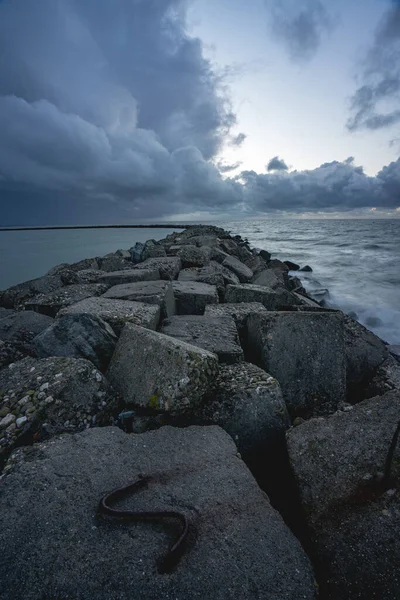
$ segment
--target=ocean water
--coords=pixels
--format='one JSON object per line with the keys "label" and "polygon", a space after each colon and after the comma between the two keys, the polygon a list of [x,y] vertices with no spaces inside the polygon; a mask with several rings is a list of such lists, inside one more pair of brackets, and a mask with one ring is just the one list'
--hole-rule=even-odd
{"label": "ocean water", "polygon": [[[358,317],[359,321],[390,344],[400,344],[400,220],[260,220],[217,223],[223,227],[248,238],[252,246],[268,250],[275,259],[290,260],[303,266],[308,263],[314,272],[302,274],[303,284],[310,293],[322,288],[329,289],[329,304]],[[77,261],[86,257],[101,256],[121,248],[127,249],[137,241],[144,241],[151,238],[161,239],[173,231],[166,229],[90,229],[86,230],[61,230],[0,232],[0,290],[43,274],[58,263]]]}
{"label": "ocean water", "polygon": [[350,220],[265,220],[234,222],[226,222],[222,226],[247,238],[252,246],[270,251],[273,258],[292,261],[303,266],[307,264],[312,267],[313,272],[300,274],[304,287],[312,294],[317,290],[326,287],[329,291],[328,303],[332,307],[339,308],[357,318],[364,325],[390,344],[400,345],[400,220]]}

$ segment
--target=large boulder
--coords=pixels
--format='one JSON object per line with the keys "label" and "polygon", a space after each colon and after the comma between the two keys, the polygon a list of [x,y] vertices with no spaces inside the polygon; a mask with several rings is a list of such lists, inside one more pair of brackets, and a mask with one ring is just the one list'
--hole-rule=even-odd
{"label": "large boulder", "polygon": [[259,286],[266,286],[272,289],[278,289],[276,288],[286,287],[287,279],[285,271],[278,269],[265,269],[253,277],[252,283]]}
{"label": "large boulder", "polygon": [[247,329],[246,324],[247,318],[251,315],[264,314],[267,310],[260,302],[252,302],[250,303],[238,303],[214,304],[206,306],[204,315],[208,317],[224,317],[228,316],[234,319],[241,342],[245,345],[247,338]]}
{"label": "large boulder", "polygon": [[89,359],[98,369],[103,371],[107,368],[112,356],[118,338],[110,326],[98,316],[86,314],[69,314],[59,318],[45,330],[35,337],[32,344],[38,357],[43,358],[54,356],[60,356]]}
{"label": "large boulder", "polygon": [[205,307],[209,304],[217,304],[219,299],[216,286],[198,282],[186,281],[174,281],[172,284],[177,306],[177,313],[181,315],[186,315],[195,314],[200,315],[204,314]]}
{"label": "large boulder", "polygon": [[[48,444],[36,445],[30,452],[19,450],[14,460],[10,474],[2,481],[0,501],[0,542],[3,556],[0,562],[1,600],[32,600],[71,598],[83,600],[125,600],[132,599],[165,600],[225,600],[229,598],[267,598],[271,600],[316,600],[316,588],[310,563],[300,544],[271,505],[240,458],[230,437],[218,427],[165,428],[140,435],[129,435],[116,428],[109,427],[61,437]],[[98,516],[99,501],[106,493],[135,481],[143,471],[145,476],[140,493],[126,495],[121,504],[128,511],[175,511],[187,518],[189,534],[180,556],[170,565],[162,558],[181,533],[183,525],[176,519],[157,519],[134,522]]]}
{"label": "large boulder", "polygon": [[160,322],[160,306],[126,300],[115,299],[100,297],[91,297],[63,309],[58,313],[57,318],[65,315],[80,314],[87,314],[99,317],[110,325],[116,334],[120,334],[125,324],[129,322],[139,326],[155,330]]}
{"label": "large boulder", "polygon": [[51,317],[55,317],[59,310],[89,297],[95,296],[99,296],[107,290],[108,286],[104,284],[95,283],[97,284],[79,284],[66,286],[47,294],[40,294],[32,298],[25,303],[25,309],[34,311]]}
{"label": "large boulder", "polygon": [[177,279],[179,273],[182,268],[182,263],[179,257],[161,257],[157,258],[151,258],[147,259],[143,262],[137,264],[134,268],[137,269],[159,269],[160,278],[168,281]]}
{"label": "large boulder", "polygon": [[91,362],[83,359],[54,357],[41,359],[26,358],[0,370],[0,463],[16,445],[32,443],[33,440],[65,431],[77,431],[101,422],[107,411],[107,382]]}
{"label": "large boulder", "polygon": [[39,334],[53,323],[53,318],[31,311],[25,311],[17,312],[12,311],[6,316],[1,316],[0,321],[0,339],[4,341],[13,344],[20,351],[28,354],[32,352],[32,340]]}
{"label": "large boulder", "polygon": [[107,272],[111,272],[123,270],[130,270],[133,266],[131,261],[127,260],[122,257],[117,253],[111,253],[101,258],[97,258],[100,270]]}
{"label": "large boulder", "polygon": [[152,281],[160,279],[159,270],[155,268],[151,269],[133,269],[117,271],[103,274],[99,276],[97,280],[98,282],[108,284],[109,287],[122,284],[146,281]]}
{"label": "large boulder", "polygon": [[314,414],[324,414],[335,411],[339,404],[344,401],[346,390],[346,373],[343,319],[341,314],[334,312],[268,312],[262,315],[250,315],[247,320],[248,336],[248,353],[253,355],[253,361],[279,380],[289,412],[293,418],[298,416],[308,417]]}
{"label": "large boulder", "polygon": [[141,257],[142,262],[143,261],[150,258],[166,257],[166,253],[165,249],[163,245],[158,243],[154,240],[149,240],[145,242],[142,252]]}
{"label": "large boulder", "polygon": [[174,338],[205,349],[217,355],[221,363],[225,363],[232,364],[243,360],[243,351],[240,345],[235,321],[228,315],[221,317],[213,317],[194,315],[188,315],[186,316],[176,316],[164,321],[162,329],[163,333]]}
{"label": "large boulder", "polygon": [[208,266],[200,268],[187,268],[182,270],[179,274],[178,281],[193,281],[216,286],[220,300],[224,298],[225,288],[225,281],[221,265],[215,262],[213,266],[212,263]]}
{"label": "large boulder", "polygon": [[195,246],[191,245],[183,245],[176,255],[181,259],[183,268],[198,267],[203,267],[209,264],[210,260],[210,255],[211,253],[209,248],[199,248]]}
{"label": "large boulder", "polygon": [[239,279],[239,281],[243,283],[250,282],[253,276],[253,271],[238,259],[233,256],[228,256],[222,263],[223,266],[233,272]]}
{"label": "large boulder", "polygon": [[172,284],[168,281],[161,280],[159,281],[145,281],[141,282],[117,285],[109,289],[103,296],[105,298],[127,300],[156,305],[160,307],[162,317],[167,318],[173,316],[176,312],[176,304]]}
{"label": "large boulder", "polygon": [[[400,443],[393,447],[394,434],[400,419],[400,392],[389,392],[383,396],[364,401],[349,410],[338,412],[330,417],[313,419],[291,430],[287,435],[290,460],[300,493],[301,501],[324,578],[321,582],[325,598],[332,600],[362,600],[377,599],[394,600],[399,597],[400,581],[400,544],[400,499],[398,491],[400,484]],[[389,478],[385,477],[389,452],[392,446],[393,453]]]}
{"label": "large boulder", "polygon": [[252,284],[240,284],[238,285],[228,285],[226,289],[225,300],[228,303],[250,303],[257,302],[263,304],[267,310],[272,311],[288,306],[300,304],[298,300],[290,292],[282,287],[274,290],[265,286],[261,286]]}
{"label": "large boulder", "polygon": [[18,308],[23,306],[26,301],[38,294],[46,294],[59,289],[63,284],[60,275],[55,274],[53,275],[48,275],[13,286],[2,292],[0,292],[0,305],[7,308]]}
{"label": "large boulder", "polygon": [[116,390],[120,392],[125,403],[152,411],[171,413],[185,413],[199,406],[210,389],[211,383],[218,370],[218,360],[216,355],[202,349],[161,334],[127,323],[121,334],[109,367],[108,377]]}

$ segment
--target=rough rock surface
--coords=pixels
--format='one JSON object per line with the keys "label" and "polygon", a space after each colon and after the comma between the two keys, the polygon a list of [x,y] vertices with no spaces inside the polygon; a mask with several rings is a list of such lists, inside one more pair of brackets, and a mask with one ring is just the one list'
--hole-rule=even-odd
{"label": "rough rock surface", "polygon": [[323,597],[333,600],[397,599],[400,587],[400,495],[400,444],[396,447],[393,458],[391,476],[387,486],[380,485],[379,481],[384,472],[388,453],[397,424],[400,420],[400,392],[389,392],[383,396],[364,401],[345,412],[340,411],[328,418],[313,419],[291,430],[287,435],[290,459],[299,488],[304,509],[325,577]]}
{"label": "rough rock surface", "polygon": [[162,329],[163,333],[174,338],[202,348],[218,355],[219,362],[232,364],[243,360],[243,351],[239,342],[237,329],[234,320],[228,315],[221,317],[211,317],[195,315],[189,315],[187,316],[176,316],[164,321]]}
{"label": "rough rock surface", "polygon": [[232,256],[228,256],[222,263],[223,266],[231,271],[238,277],[240,282],[244,283],[246,282],[250,282],[253,276],[253,273],[249,267],[248,267],[238,259]]}
{"label": "rough rock surface", "polygon": [[160,279],[159,270],[155,268],[151,269],[133,269],[117,271],[104,274],[98,278],[98,282],[108,284],[110,287],[121,284],[138,282],[145,281],[151,281]]}
{"label": "rough rock surface", "polygon": [[[258,598],[273,600],[315,600],[316,593],[311,566],[299,543],[270,504],[241,460],[230,437],[218,427],[165,428],[140,435],[128,435],[115,428],[108,427],[63,437],[36,447],[29,453],[18,452],[12,472],[3,480],[0,501],[0,541],[3,555],[0,564],[0,599],[30,600],[78,598],[82,600],[127,600],[133,598],[152,600],[216,600]],[[96,517],[99,499],[107,492],[132,482],[141,471],[149,476],[148,486],[133,496],[129,495],[119,504],[129,510],[174,510],[185,514],[190,524],[188,543],[181,559],[170,574],[159,573],[157,563],[182,530],[177,520],[129,523]]]}
{"label": "rough rock surface", "polygon": [[26,354],[20,351],[17,345],[11,342],[0,340],[0,368],[1,368],[24,358]]}
{"label": "rough rock surface", "polygon": [[[100,372],[88,360],[69,358],[54,357],[43,359],[26,358],[0,370],[0,462],[16,444],[29,444],[34,439],[64,431],[75,431],[89,427],[101,421],[107,402],[106,381]],[[3,419],[7,417],[10,422],[6,427]]]}
{"label": "rough rock surface", "polygon": [[277,270],[271,269],[266,269],[262,271],[257,275],[253,277],[252,283],[259,286],[266,286],[272,289],[274,289],[286,286],[285,271],[278,269]]}
{"label": "rough rock surface", "polygon": [[179,272],[182,268],[182,264],[179,257],[161,257],[159,258],[150,258],[139,264],[135,265],[134,269],[158,269],[160,274],[160,278],[164,280],[175,280],[178,276]]}
{"label": "rough rock surface", "polygon": [[99,296],[105,292],[108,286],[104,284],[79,284],[77,285],[71,285],[58,289],[53,292],[46,294],[40,294],[32,298],[25,303],[26,310],[32,310],[53,317],[55,317],[59,310],[70,305],[92,296]]}
{"label": "rough rock surface", "polygon": [[191,268],[183,269],[179,274],[178,281],[192,281],[209,284],[210,285],[215,285],[217,289],[219,297],[223,299],[225,291],[225,281],[221,265],[215,263],[202,268]]}
{"label": "rough rock surface", "polygon": [[48,275],[13,286],[2,292],[0,292],[0,305],[7,308],[14,308],[21,307],[30,298],[38,294],[46,294],[59,289],[63,284],[59,275],[55,274],[56,275]]}
{"label": "rough rock surface", "polygon": [[59,318],[49,327],[33,339],[33,346],[38,357],[43,358],[54,356],[60,356],[89,359],[98,369],[103,371],[107,368],[112,356],[118,338],[109,324],[96,315],[80,314],[69,314]]}
{"label": "rough rock surface", "polygon": [[276,378],[280,383],[289,412],[292,417],[334,412],[340,403],[344,401],[346,389],[346,372],[344,348],[343,317],[339,312],[268,312],[262,315],[250,315],[247,321],[248,333],[248,352],[252,352],[254,361]]}
{"label": "rough rock surface", "polygon": [[209,264],[210,260],[210,255],[211,253],[209,248],[199,248],[195,246],[190,245],[186,245],[181,247],[181,248],[177,254],[177,256],[181,259],[183,268],[198,267],[203,267]]}
{"label": "rough rock surface", "polygon": [[233,304],[235,303],[212,305],[207,305],[204,314],[209,317],[218,317],[229,316],[234,319],[242,344],[246,342],[247,338],[247,334],[246,321],[249,316],[255,314],[262,314],[268,311],[266,309],[260,302],[253,302],[249,303],[241,303]]}
{"label": "rough rock surface", "polygon": [[148,240],[144,245],[141,256],[141,260],[143,261],[149,258],[165,257],[166,253],[165,249],[163,245],[159,244],[154,240]]}
{"label": "rough rock surface", "polygon": [[57,318],[64,315],[73,314],[88,314],[98,316],[109,324],[118,336],[125,324],[129,322],[139,326],[155,330],[159,324],[160,318],[160,307],[157,305],[150,305],[142,302],[138,302],[100,297],[91,297],[63,309],[58,313]]}
{"label": "rough rock surface", "polygon": [[121,394],[125,403],[154,411],[181,413],[197,407],[209,391],[212,381],[218,370],[218,360],[216,355],[202,349],[161,334],[128,323],[123,330],[115,350],[108,373],[108,377],[111,383]]}
{"label": "rough rock surface", "polygon": [[270,311],[277,310],[278,308],[298,304],[299,302],[290,292],[283,288],[279,288],[274,290],[265,286],[260,286],[252,284],[240,284],[238,285],[228,285],[226,290],[225,299],[226,303],[239,303],[243,302],[247,303],[258,302],[264,305],[266,309]]}
{"label": "rough rock surface", "polygon": [[123,258],[119,254],[115,253],[111,253],[103,257],[97,259],[99,266],[100,270],[107,272],[111,272],[128,269],[126,270],[132,269],[132,262]]}
{"label": "rough rock surface", "polygon": [[153,304],[160,307],[162,318],[168,318],[172,316],[176,313],[176,304],[173,289],[171,283],[166,281],[144,281],[135,283],[117,285],[112,287],[104,294],[103,298],[108,298],[126,300],[131,300],[149,304]]}
{"label": "rough rock surface", "polygon": [[195,314],[200,315],[204,314],[204,311],[207,304],[214,304],[218,303],[218,297],[217,288],[214,286],[199,282],[183,281],[176,281],[172,283],[177,306],[177,314],[184,315]]}
{"label": "rough rock surface", "polygon": [[3,313],[0,317],[0,339],[14,344],[16,348],[23,352],[28,353],[32,351],[31,343],[34,338],[53,323],[53,318],[30,311],[22,311],[18,312],[10,311],[10,314],[6,315]]}

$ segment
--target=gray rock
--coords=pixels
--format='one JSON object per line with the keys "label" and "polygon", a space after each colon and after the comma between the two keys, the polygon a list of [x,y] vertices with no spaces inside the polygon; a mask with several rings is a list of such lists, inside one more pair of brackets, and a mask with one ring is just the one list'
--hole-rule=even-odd
{"label": "gray rock", "polygon": [[221,317],[211,317],[195,315],[189,315],[187,316],[176,316],[164,321],[162,331],[164,334],[217,354],[220,362],[231,364],[238,362],[243,361],[243,351],[240,345],[235,321],[228,315]]}
{"label": "gray rock", "polygon": [[176,281],[172,283],[177,306],[177,313],[181,315],[197,314],[199,315],[204,314],[204,311],[207,304],[213,304],[218,303],[218,295],[216,286],[198,282],[184,281]]}
{"label": "gray rock", "polygon": [[15,310],[2,307],[0,307],[0,319],[7,317],[16,312]]}
{"label": "gray rock", "polygon": [[98,270],[99,268],[98,260],[95,258],[87,258],[80,261],[71,264],[67,263],[63,263],[54,267],[48,271],[47,275],[56,275],[60,273],[66,269],[76,272],[84,270]]}
{"label": "gray rock", "polygon": [[[1,599],[30,600],[72,598],[82,600],[127,600],[133,598],[151,600],[215,600],[261,598],[272,600],[315,600],[316,590],[310,562],[296,539],[270,504],[241,460],[230,437],[218,427],[165,428],[140,435],[129,435],[116,428],[106,427],[60,438],[49,443],[35,446],[30,452],[19,449],[10,473],[3,481],[0,499],[0,541],[3,555],[0,563]],[[180,525],[174,521],[125,523],[95,517],[99,500],[105,493],[130,483],[143,471],[150,478],[146,489],[123,500],[121,505],[131,510],[174,510],[184,514],[191,524],[189,542],[181,559],[170,574],[161,574],[156,564],[180,533]]]}
{"label": "gray rock", "polygon": [[230,256],[224,260],[222,264],[223,266],[231,271],[239,278],[240,282],[250,282],[253,276],[253,273],[249,267],[248,267],[238,259],[232,256]]}
{"label": "gray rock", "polygon": [[225,300],[228,303],[239,303],[243,302],[248,303],[258,302],[264,305],[267,310],[273,311],[286,306],[296,305],[300,302],[290,292],[283,288],[278,288],[274,290],[265,286],[260,286],[252,284],[241,284],[237,285],[228,285],[226,289]]}
{"label": "gray rock", "polygon": [[141,282],[117,285],[108,290],[102,297],[125,300],[131,300],[149,304],[154,304],[160,307],[162,318],[168,318],[172,316],[176,313],[176,307],[173,289],[171,283],[166,281],[145,281]]}
{"label": "gray rock", "polygon": [[259,253],[260,257],[268,263],[271,259],[271,253],[263,249],[261,249]]}
{"label": "gray rock", "polygon": [[128,269],[132,269],[132,261],[124,259],[116,253],[112,253],[97,259],[99,266],[100,270],[107,272],[111,272],[123,270]]}
{"label": "gray rock", "polygon": [[343,318],[341,314],[334,312],[270,312],[265,314],[249,316],[247,321],[248,335],[248,344],[247,353],[253,354],[253,360],[278,380],[282,388],[285,401],[292,418],[299,416],[308,417],[314,414],[325,414],[335,411],[340,403],[344,401],[346,389],[346,371],[344,345]]}
{"label": "gray rock", "polygon": [[38,294],[46,294],[59,289],[63,284],[59,275],[55,274],[56,275],[48,275],[13,286],[2,292],[0,292],[0,305],[7,308],[19,308],[23,306],[26,301]]}
{"label": "gray rock", "polygon": [[300,269],[300,265],[298,265],[298,264],[288,260],[284,261],[284,263],[285,264],[286,264],[290,271],[296,271]]}
{"label": "gray rock", "polygon": [[268,311],[266,309],[260,302],[254,302],[250,303],[237,303],[210,305],[206,306],[204,315],[210,317],[220,317],[229,316],[233,318],[235,322],[241,342],[245,343],[247,339],[247,332],[246,323],[248,316],[256,314],[262,314]]}
{"label": "gray rock", "polygon": [[300,491],[301,499],[312,537],[326,577],[324,598],[343,600],[382,598],[390,600],[397,598],[400,587],[399,565],[400,561],[400,547],[397,542],[400,534],[400,498],[397,490],[400,482],[400,444],[395,450],[392,465],[392,478],[387,487],[381,479],[396,426],[400,419],[400,392],[390,392],[383,396],[365,401],[344,412],[340,411],[328,418],[313,419],[288,432],[288,446],[291,463]]}
{"label": "gray rock", "polygon": [[100,372],[89,361],[82,359],[54,357],[42,359],[26,358],[0,370],[0,409],[5,408],[17,418],[28,417],[22,428],[0,433],[0,470],[1,463],[16,445],[32,443],[33,439],[44,438],[65,431],[78,431],[91,426],[104,423],[109,417],[108,411],[115,408],[112,404],[108,405],[107,382]]}
{"label": "gray rock", "polygon": [[53,318],[30,311],[22,311],[18,312],[10,311],[10,314],[0,319],[0,339],[6,342],[12,343],[16,349],[27,354],[32,351],[31,343],[34,338],[53,323]]}
{"label": "gray rock", "polygon": [[298,293],[293,291],[292,293],[295,298],[299,301],[299,304],[305,307],[309,308],[313,308],[322,310],[322,307],[315,301],[307,296]]}
{"label": "gray rock", "polygon": [[138,302],[100,297],[91,297],[63,309],[58,313],[57,317],[70,314],[86,314],[95,315],[99,317],[109,324],[117,335],[119,336],[125,324],[129,322],[139,326],[155,330],[159,324],[160,318],[160,306],[147,304],[142,302]]}
{"label": "gray rock", "polygon": [[278,269],[263,269],[257,276],[253,277],[252,283],[256,285],[262,286],[266,286],[272,289],[282,288],[286,286],[285,277],[284,278],[285,271]]}
{"label": "gray rock", "polygon": [[59,318],[44,331],[34,338],[33,343],[37,356],[43,358],[54,356],[61,356],[86,359],[91,361],[97,368],[104,371],[108,367],[118,339],[110,325],[96,315],[82,314],[68,314]]}
{"label": "gray rock", "polygon": [[211,400],[204,404],[202,412],[203,419],[208,423],[212,423],[220,426],[229,433],[235,442],[242,457],[249,466],[254,467],[262,461],[265,470],[269,461],[273,461],[276,457],[268,453],[275,451],[277,443],[282,442],[285,432],[290,426],[290,420],[278,381],[253,364],[243,362],[235,365],[221,365],[218,375],[214,383],[215,386]]}
{"label": "gray rock", "polygon": [[199,248],[195,246],[189,245],[183,245],[177,254],[177,256],[181,259],[183,268],[198,267],[203,267],[209,264],[210,260],[210,255],[211,253],[209,248]]}
{"label": "gray rock", "polygon": [[165,249],[163,245],[159,244],[154,240],[148,240],[145,244],[142,252],[141,259],[143,261],[149,258],[165,257],[166,253]]}
{"label": "gray rock", "polygon": [[273,259],[268,262],[267,268],[273,269],[276,270],[289,271],[289,267],[283,262],[277,259]]}
{"label": "gray rock", "polygon": [[18,345],[11,342],[0,340],[0,369],[10,364],[20,360],[24,358],[27,352],[21,352]]}
{"label": "gray rock", "polygon": [[196,235],[191,237],[188,241],[189,241],[199,247],[206,247],[213,248],[217,247],[218,243],[218,237],[215,235]]}
{"label": "gray rock", "polygon": [[98,283],[101,277],[106,274],[106,272],[98,269],[84,269],[76,272],[76,276],[78,283]]}
{"label": "gray rock", "polygon": [[119,249],[114,253],[119,256],[120,256],[125,259],[130,260],[132,260],[131,254],[129,250]]}
{"label": "gray rock", "polygon": [[84,284],[72,285],[60,288],[48,294],[40,294],[35,296],[25,303],[25,309],[34,311],[51,317],[55,317],[59,310],[89,297],[95,296],[99,296],[107,290],[108,286],[104,284],[95,283],[97,284]]}
{"label": "gray rock", "polygon": [[107,284],[111,287],[112,286],[128,283],[132,283],[144,281],[152,281],[160,279],[159,270],[155,268],[151,269],[134,269],[118,271],[106,273],[98,278],[98,282]]}
{"label": "gray rock", "polygon": [[180,271],[182,267],[181,261],[179,257],[161,257],[159,258],[150,258],[141,263],[138,264],[134,267],[137,269],[159,269],[160,278],[164,280],[173,280],[177,278]]}
{"label": "gray rock", "polygon": [[216,356],[204,350],[155,332],[128,323],[122,331],[109,368],[108,379],[121,394],[125,403],[159,412],[185,413],[198,406],[210,389],[211,383],[218,370],[218,360]]}
{"label": "gray rock", "polygon": [[222,266],[214,262],[207,266],[200,268],[191,268],[183,269],[179,274],[178,281],[196,281],[198,282],[216,286],[218,292],[219,298],[223,300],[225,293],[225,279]]}
{"label": "gray rock", "polygon": [[217,247],[211,249],[210,259],[222,264],[225,259],[229,257],[229,254]]}
{"label": "gray rock", "polygon": [[379,366],[374,377],[370,382],[365,392],[365,397],[370,398],[378,395],[382,395],[389,391],[395,390],[400,392],[400,364],[393,356],[389,356],[381,366]]}
{"label": "gray rock", "polygon": [[171,256],[172,257],[177,256],[178,252],[181,250],[182,246],[182,245],[175,244],[166,248],[166,252],[167,256]]}
{"label": "gray rock", "polygon": [[130,248],[131,259],[134,263],[138,263],[142,261],[142,255],[144,247],[144,244],[140,242],[136,242],[134,247]]}

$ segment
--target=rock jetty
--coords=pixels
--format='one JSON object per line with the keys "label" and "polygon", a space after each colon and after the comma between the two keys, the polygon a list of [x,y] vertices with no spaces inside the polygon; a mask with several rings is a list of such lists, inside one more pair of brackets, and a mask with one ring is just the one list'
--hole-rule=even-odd
{"label": "rock jetty", "polygon": [[308,295],[295,273],[312,268],[274,259],[267,250],[251,248],[247,240],[214,226],[192,226],[163,238],[109,254],[55,267],[43,277],[17,285],[0,293],[0,600],[137,600],[258,599],[279,600],[399,600],[400,591],[400,363],[388,345],[349,316],[324,306],[323,300]]}

